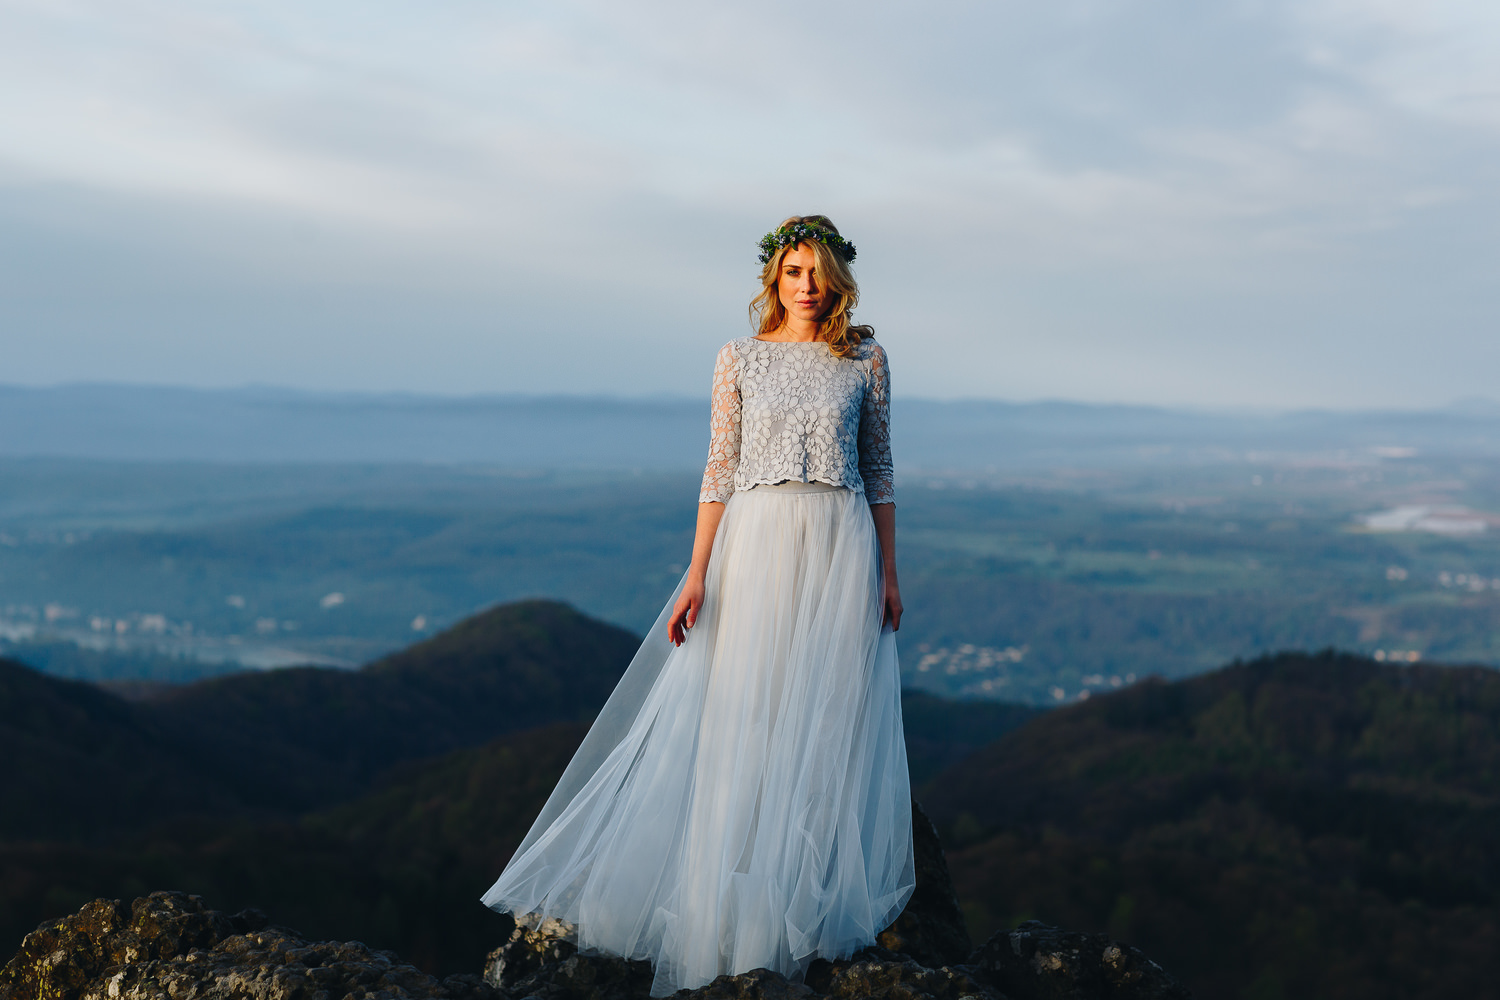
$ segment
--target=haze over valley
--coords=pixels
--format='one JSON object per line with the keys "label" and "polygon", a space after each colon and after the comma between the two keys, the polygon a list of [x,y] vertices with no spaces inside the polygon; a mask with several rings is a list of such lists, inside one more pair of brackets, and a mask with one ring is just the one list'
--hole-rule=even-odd
{"label": "haze over valley", "polygon": [[[53,674],[115,681],[170,680],[303,663],[354,667],[502,600],[551,597],[639,633],[651,623],[682,573],[691,542],[705,407],[701,401],[400,397],[259,390],[203,391],[86,387],[0,390],[0,649]],[[1338,647],[1392,660],[1500,663],[1500,552],[1493,529],[1500,504],[1500,413],[1478,402],[1438,412],[1241,414],[1104,406],[898,400],[895,410],[903,587],[910,611],[901,635],[906,685],[943,696],[1057,704],[1128,685],[1152,673],[1175,678],[1277,649]]]}

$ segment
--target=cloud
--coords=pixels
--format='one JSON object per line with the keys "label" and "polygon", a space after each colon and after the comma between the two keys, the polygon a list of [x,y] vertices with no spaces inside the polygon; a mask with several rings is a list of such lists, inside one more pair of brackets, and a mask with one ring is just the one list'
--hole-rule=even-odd
{"label": "cloud", "polygon": [[6,378],[34,383],[87,378],[434,390],[697,391],[717,342],[741,332],[757,236],[789,211],[828,210],[860,245],[866,307],[899,361],[898,386],[911,393],[1281,405],[1427,405],[1489,390],[1480,373],[1493,354],[1497,128],[1499,17],[1483,4],[1146,0],[980,3],[537,3],[241,2],[0,0],[0,254],[16,267],[0,284],[0,335],[15,340]]}

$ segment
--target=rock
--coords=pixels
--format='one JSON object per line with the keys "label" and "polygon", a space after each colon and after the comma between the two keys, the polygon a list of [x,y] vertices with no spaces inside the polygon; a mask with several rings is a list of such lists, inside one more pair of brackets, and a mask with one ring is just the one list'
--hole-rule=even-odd
{"label": "rock", "polygon": [[568,923],[531,914],[515,919],[514,928],[506,943],[488,954],[485,961],[484,981],[493,989],[511,996],[541,1000],[628,1000],[647,997],[654,975],[650,963],[605,955],[578,955],[576,944],[576,929]]}
{"label": "rock", "polygon": [[963,966],[930,968],[873,947],[847,961],[815,963],[808,971],[806,982],[818,995],[856,1000],[869,997],[884,1000],[962,1000],[969,997],[978,1000],[1004,1000],[999,995],[978,980],[973,969]]}
{"label": "rock", "polygon": [[519,982],[533,974],[544,965],[562,962],[576,953],[576,934],[572,926],[552,918],[541,918],[534,914],[514,918],[514,928],[508,940],[486,956],[483,977],[486,982],[498,989],[509,991]]}
{"label": "rock", "polygon": [[540,1000],[643,1000],[648,997],[653,978],[653,970],[649,962],[627,960],[616,956],[576,954],[560,962],[543,965],[531,974],[514,983],[510,991],[510,996]]}
{"label": "rock", "polygon": [[706,986],[696,990],[682,990],[672,995],[672,1000],[810,1000],[818,994],[806,986],[794,983],[777,973],[762,968],[734,976],[722,975]]}
{"label": "rock", "polygon": [[893,924],[877,937],[877,943],[887,950],[906,955],[923,966],[934,967],[965,962],[973,947],[954,889],[936,828],[917,802],[912,799],[912,818],[916,887],[904,911]]}
{"label": "rock", "polygon": [[454,976],[441,983],[388,952],[376,952],[357,942],[310,942],[285,928],[270,927],[260,911],[246,911],[233,917],[208,909],[199,897],[173,892],[158,892],[130,903],[97,899],[72,916],[46,923],[26,937],[19,952],[0,972],[0,998],[7,1000],[156,1000],[189,996],[197,1000],[339,1000],[343,998],[459,1000],[496,1000],[500,995],[476,975]]}
{"label": "rock", "polygon": [[[197,948],[207,948],[247,927],[216,911],[207,910],[200,898],[179,893],[156,893],[126,906],[119,901],[95,900],[70,917],[45,923],[25,938],[19,952],[0,973],[0,988],[39,998],[71,997],[98,978],[105,969],[134,963],[171,958]],[[264,917],[257,912],[249,921]]]}
{"label": "rock", "polygon": [[996,933],[971,959],[976,972],[1012,1000],[1189,1000],[1191,994],[1155,963],[1134,947],[1115,942],[1102,935],[1065,931],[1030,920],[1011,931]]}

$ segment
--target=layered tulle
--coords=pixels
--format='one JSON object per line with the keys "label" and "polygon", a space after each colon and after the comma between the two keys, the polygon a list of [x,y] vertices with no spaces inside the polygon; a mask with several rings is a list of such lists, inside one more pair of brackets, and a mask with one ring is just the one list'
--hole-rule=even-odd
{"label": "layered tulle", "polygon": [[868,944],[902,909],[913,888],[908,774],[901,726],[898,670],[893,636],[883,628],[878,549],[865,498],[848,490],[796,483],[735,493],[722,520],[708,570],[704,608],[686,643],[675,650],[665,637],[669,602],[525,840],[483,902],[499,910],[554,916],[578,925],[579,947],[653,961],[657,969],[654,996],[703,985],[719,975],[766,968],[797,976],[814,957],[843,957]]}

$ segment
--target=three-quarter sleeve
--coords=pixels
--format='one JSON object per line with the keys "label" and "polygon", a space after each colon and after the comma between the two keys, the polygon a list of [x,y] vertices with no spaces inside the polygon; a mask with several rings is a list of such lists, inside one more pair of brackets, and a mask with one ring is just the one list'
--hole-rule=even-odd
{"label": "three-quarter sleeve", "polygon": [[889,403],[890,385],[889,370],[885,351],[877,344],[872,344],[869,362],[870,382],[863,401],[858,438],[858,467],[860,476],[863,481],[866,499],[869,504],[894,503],[893,465],[891,454],[889,428]]}
{"label": "three-quarter sleeve", "polygon": [[735,490],[735,475],[740,461],[741,427],[741,399],[739,385],[739,362],[732,343],[726,344],[717,355],[713,378],[711,400],[710,447],[698,502],[728,502]]}

